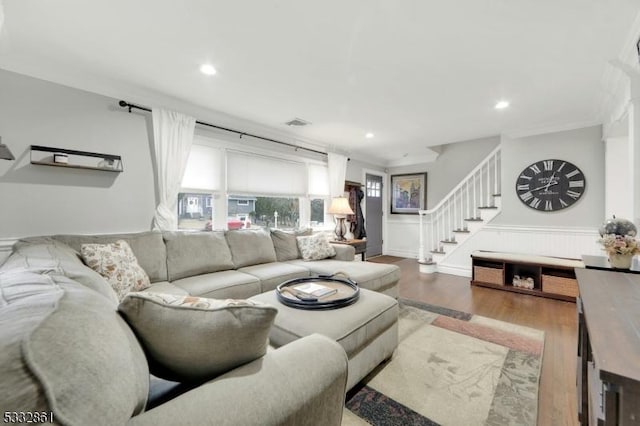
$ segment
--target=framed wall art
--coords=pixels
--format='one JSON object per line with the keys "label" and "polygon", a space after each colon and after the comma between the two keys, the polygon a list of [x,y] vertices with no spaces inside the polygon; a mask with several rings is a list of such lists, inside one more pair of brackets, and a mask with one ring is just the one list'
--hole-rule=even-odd
{"label": "framed wall art", "polygon": [[419,210],[426,209],[427,183],[427,173],[415,173],[409,174],[391,175],[391,214],[418,214]]}

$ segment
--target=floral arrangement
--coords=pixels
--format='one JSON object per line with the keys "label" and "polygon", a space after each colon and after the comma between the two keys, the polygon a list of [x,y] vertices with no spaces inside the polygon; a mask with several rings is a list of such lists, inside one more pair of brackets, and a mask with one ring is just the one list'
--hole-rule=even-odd
{"label": "floral arrangement", "polygon": [[640,254],[640,243],[634,236],[628,235],[604,234],[598,242],[604,246],[603,250],[610,254],[616,254],[631,255]]}

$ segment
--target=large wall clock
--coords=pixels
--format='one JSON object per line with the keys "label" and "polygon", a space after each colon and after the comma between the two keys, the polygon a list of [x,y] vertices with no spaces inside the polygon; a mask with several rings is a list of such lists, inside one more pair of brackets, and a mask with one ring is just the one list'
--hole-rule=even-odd
{"label": "large wall clock", "polygon": [[557,211],[569,207],[578,201],[585,191],[586,185],[586,180],[584,175],[578,167],[568,161],[553,159],[537,161],[526,168],[519,174],[516,183],[516,191],[519,199],[530,208],[545,212]]}

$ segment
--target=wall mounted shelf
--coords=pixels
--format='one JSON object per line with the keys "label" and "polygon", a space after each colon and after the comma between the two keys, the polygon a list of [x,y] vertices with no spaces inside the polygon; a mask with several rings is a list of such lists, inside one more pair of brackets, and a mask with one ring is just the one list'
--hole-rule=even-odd
{"label": "wall mounted shelf", "polygon": [[35,145],[31,145],[30,160],[31,164],[67,168],[113,172],[123,172],[123,165],[121,156],[115,155],[74,150],[49,147]]}

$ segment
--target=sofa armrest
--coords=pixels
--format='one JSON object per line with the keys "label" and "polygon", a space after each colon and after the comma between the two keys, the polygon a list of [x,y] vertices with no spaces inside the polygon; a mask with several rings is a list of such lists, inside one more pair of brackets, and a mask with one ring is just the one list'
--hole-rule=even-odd
{"label": "sofa armrest", "polygon": [[355,248],[349,245],[343,244],[337,244],[333,243],[330,245],[336,250],[336,255],[332,259],[336,260],[349,261],[353,261],[355,256]]}
{"label": "sofa armrest", "polygon": [[242,366],[131,419],[129,424],[133,426],[186,425],[314,425],[320,424],[340,425],[344,406],[347,375],[347,357],[342,347],[336,342],[324,336],[314,334],[297,340],[278,349],[267,353],[264,357]]}

